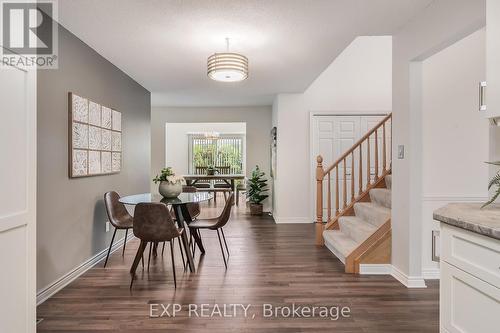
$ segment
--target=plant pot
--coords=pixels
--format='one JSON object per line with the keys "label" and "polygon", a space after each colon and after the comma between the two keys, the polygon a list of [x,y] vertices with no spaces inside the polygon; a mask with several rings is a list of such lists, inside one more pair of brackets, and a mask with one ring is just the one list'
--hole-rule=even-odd
{"label": "plant pot", "polygon": [[161,181],[159,187],[159,192],[163,197],[168,198],[175,198],[179,196],[182,191],[182,183],[178,182],[174,184],[165,181]]}
{"label": "plant pot", "polygon": [[207,175],[215,175],[215,169],[207,169]]}
{"label": "plant pot", "polygon": [[250,214],[254,216],[261,216],[263,213],[263,205],[261,204],[250,203]]}

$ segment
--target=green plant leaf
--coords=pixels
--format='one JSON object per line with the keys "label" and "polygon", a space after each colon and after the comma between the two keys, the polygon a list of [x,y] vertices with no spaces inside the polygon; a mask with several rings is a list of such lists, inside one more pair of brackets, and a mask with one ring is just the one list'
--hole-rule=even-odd
{"label": "green plant leaf", "polygon": [[488,190],[490,190],[492,186],[496,184],[496,185],[500,185],[500,173],[497,173],[490,181],[488,185]]}
{"label": "green plant leaf", "polygon": [[495,193],[490,200],[481,206],[481,208],[483,208],[489,205],[495,201],[498,197],[500,194],[500,186],[497,186],[496,192]]}

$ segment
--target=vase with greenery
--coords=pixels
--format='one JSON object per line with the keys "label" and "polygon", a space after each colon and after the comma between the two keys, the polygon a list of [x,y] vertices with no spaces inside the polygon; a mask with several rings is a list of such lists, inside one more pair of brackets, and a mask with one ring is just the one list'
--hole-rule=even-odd
{"label": "vase with greenery", "polygon": [[268,191],[267,184],[267,180],[265,176],[265,173],[261,171],[258,164],[252,172],[251,176],[248,180],[247,184],[248,188],[247,195],[248,200],[250,203],[250,211],[251,215],[262,215],[263,211],[263,207],[262,202],[268,197],[267,192]]}
{"label": "vase with greenery", "polygon": [[160,175],[158,175],[152,180],[155,184],[159,183],[159,192],[163,197],[168,198],[177,198],[182,191],[182,186],[184,183],[184,178],[181,176],[176,176],[171,167],[166,168],[162,169]]}
{"label": "vase with greenery", "polygon": [[208,176],[209,175],[215,175],[216,171],[216,169],[214,165],[208,165],[206,171]]}
{"label": "vase with greenery", "polygon": [[[499,197],[500,193],[500,171],[498,171],[495,176],[491,179],[488,185],[488,190],[491,190],[491,188],[495,187],[495,189],[492,196],[490,200],[483,204],[482,207],[483,208],[491,204],[492,203]],[[486,163],[497,166],[500,166],[500,161],[495,161],[497,162],[486,162]]]}

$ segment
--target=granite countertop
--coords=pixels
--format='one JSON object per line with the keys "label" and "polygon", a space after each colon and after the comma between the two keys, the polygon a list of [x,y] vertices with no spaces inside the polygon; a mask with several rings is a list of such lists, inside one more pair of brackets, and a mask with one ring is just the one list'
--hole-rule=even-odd
{"label": "granite countertop", "polygon": [[486,236],[500,240],[500,204],[492,204],[482,209],[481,210],[482,203],[452,203],[436,210],[433,215],[434,219],[448,224]]}

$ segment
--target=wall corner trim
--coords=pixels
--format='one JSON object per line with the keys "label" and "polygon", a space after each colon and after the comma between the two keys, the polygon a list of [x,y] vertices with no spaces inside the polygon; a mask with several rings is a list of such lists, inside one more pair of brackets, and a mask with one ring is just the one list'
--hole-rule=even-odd
{"label": "wall corner trim", "polygon": [[[38,306],[47,300],[69,284],[75,280],[87,271],[93,267],[106,257],[107,252],[108,248],[106,248],[64,275],[54,282],[48,286],[38,291],[37,292],[36,301]],[[124,242],[124,237],[114,243],[111,251],[110,255],[114,252],[122,247]],[[132,233],[127,236],[127,243],[131,240],[135,238],[135,237]]]}
{"label": "wall corner trim", "polygon": [[404,273],[394,266],[390,264],[360,264],[360,275],[389,275],[393,277],[397,280],[402,284],[408,288],[426,288],[425,279],[439,279],[439,269],[429,270],[429,272],[425,272],[426,275],[422,276],[409,276]]}
{"label": "wall corner trim", "polygon": [[422,274],[424,279],[427,280],[439,280],[440,278],[440,269],[438,268],[427,268],[422,270]]}
{"label": "wall corner trim", "polygon": [[392,265],[392,270],[391,275],[405,286],[408,288],[426,288],[425,279],[421,276],[409,276],[404,273],[396,267]]}

